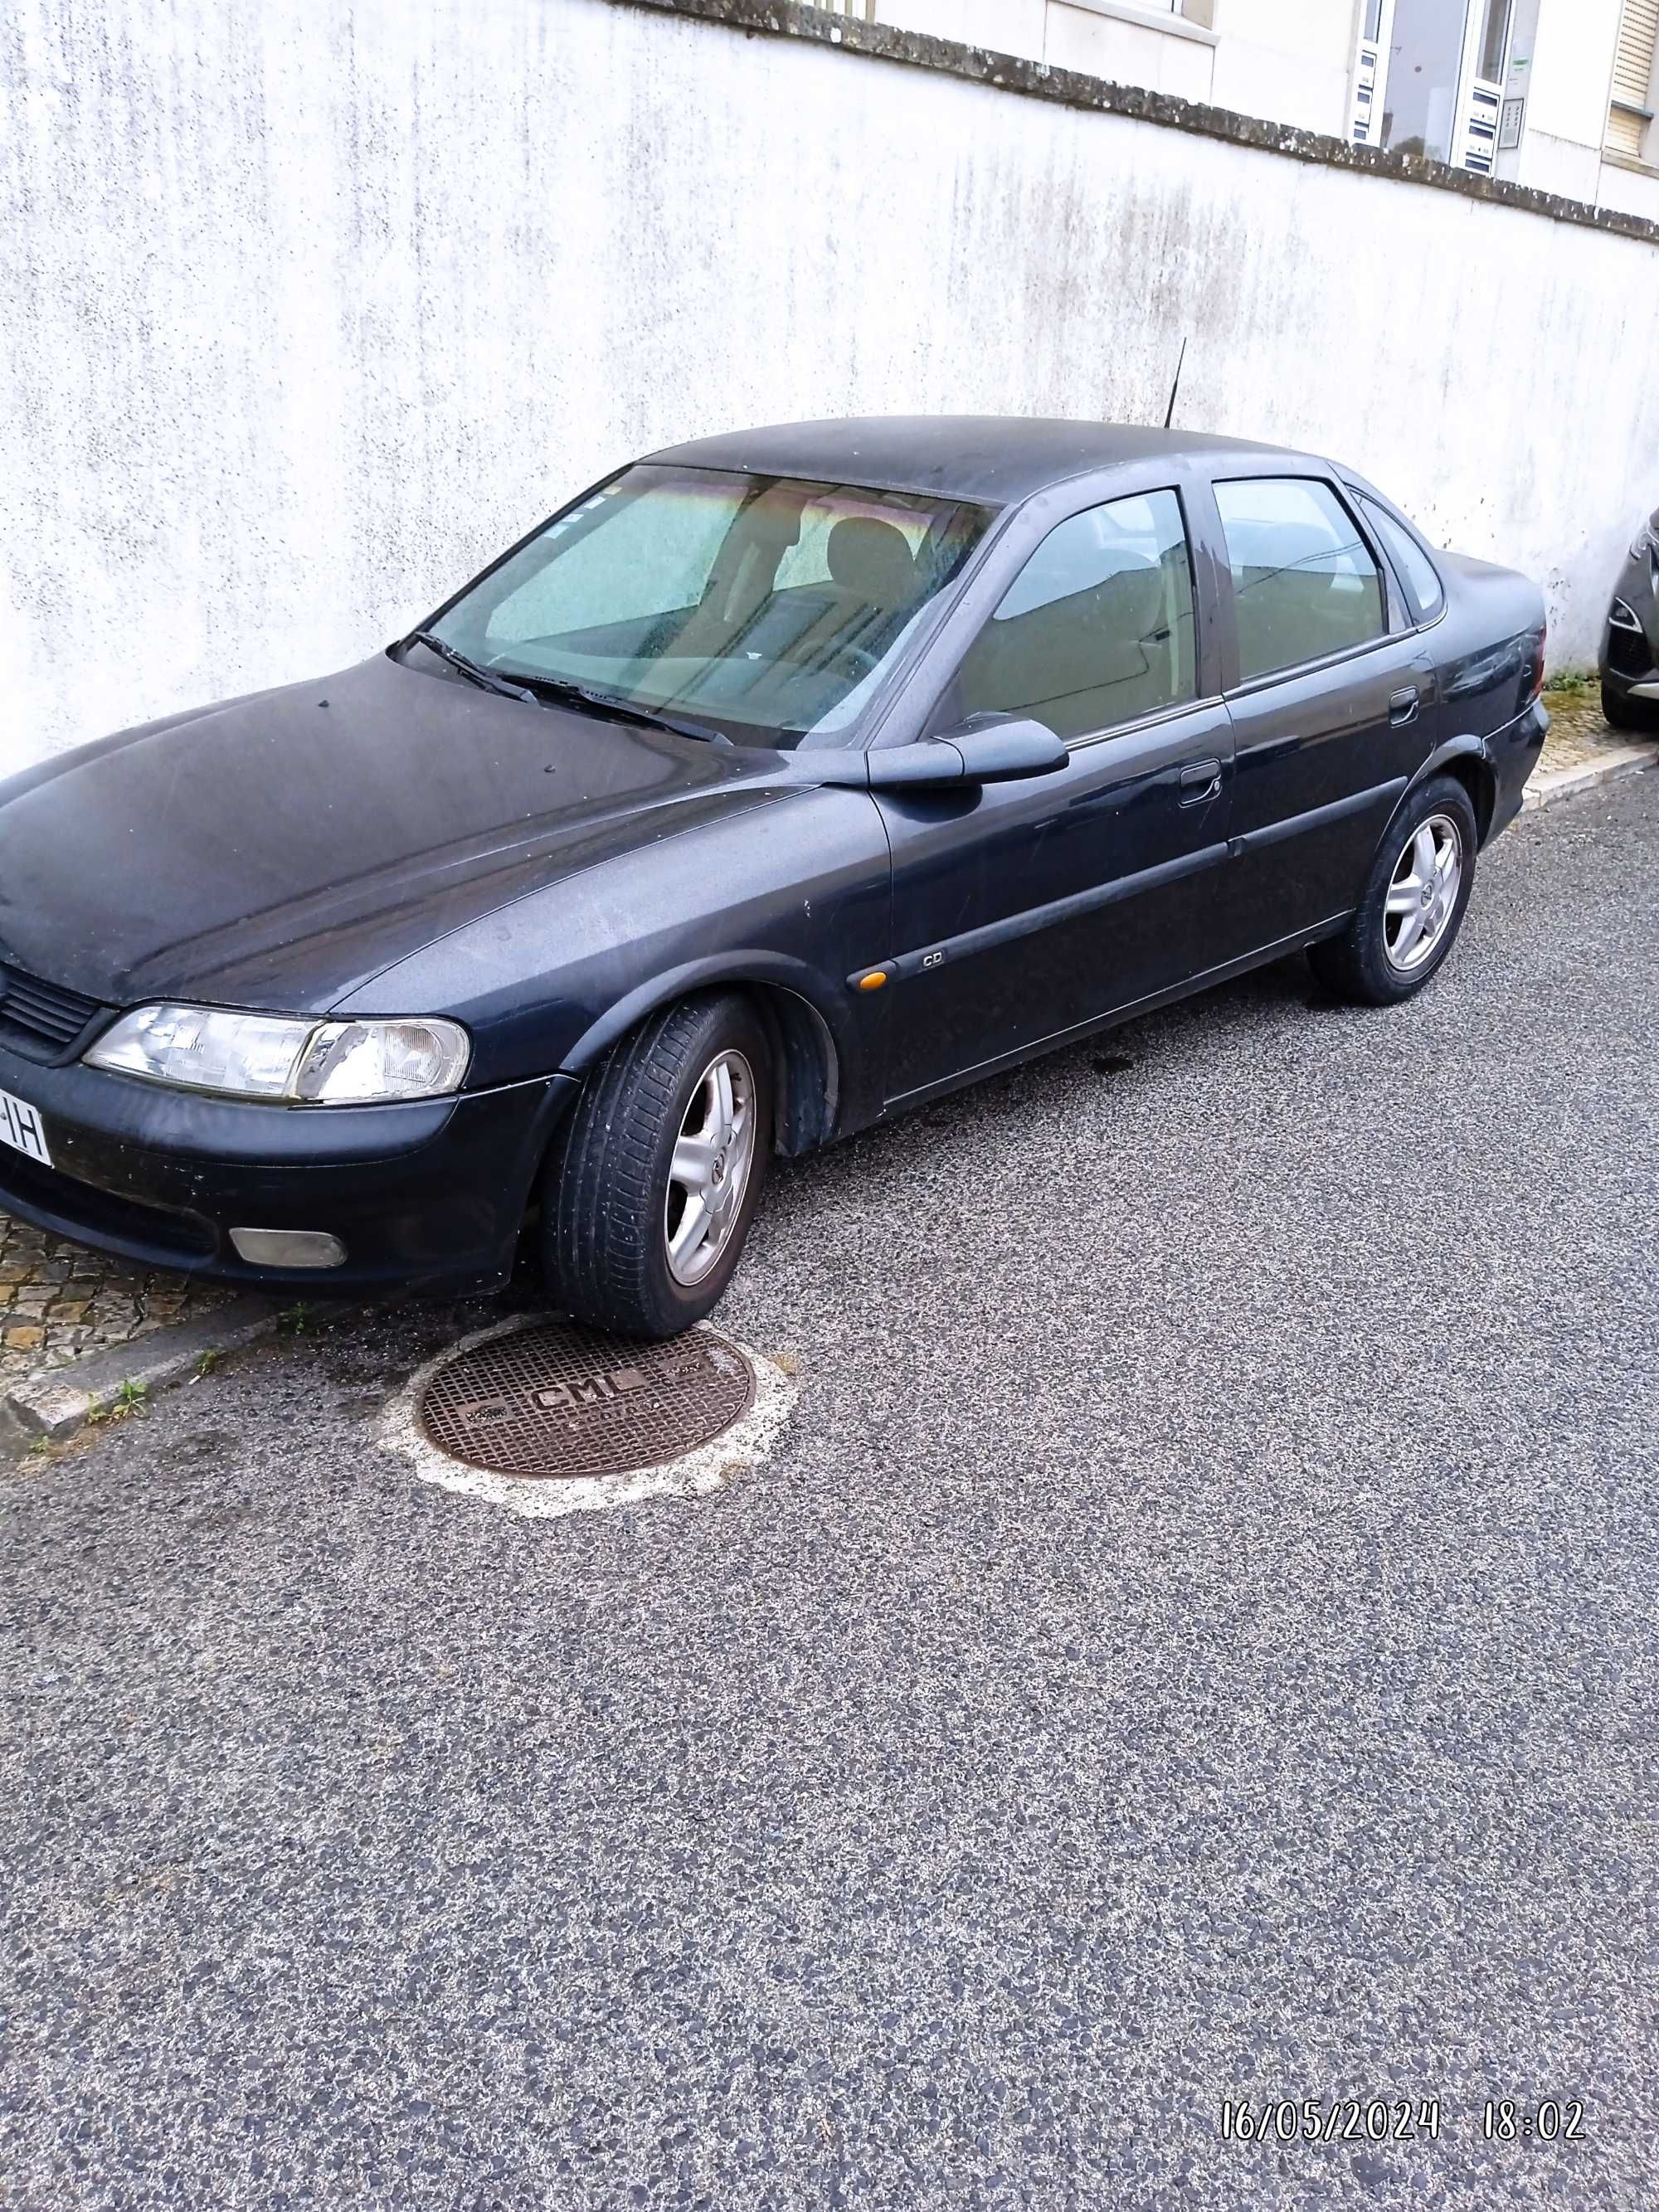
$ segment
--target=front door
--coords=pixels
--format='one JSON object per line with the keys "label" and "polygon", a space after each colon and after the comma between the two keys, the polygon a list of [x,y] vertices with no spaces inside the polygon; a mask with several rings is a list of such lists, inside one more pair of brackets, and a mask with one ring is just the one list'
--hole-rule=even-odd
{"label": "front door", "polygon": [[1206,964],[1215,880],[1224,869],[1232,759],[1231,722],[1218,698],[1199,699],[1192,568],[1180,501],[1175,490],[1161,490],[1096,507],[1059,523],[1039,546],[963,659],[934,722],[942,728],[981,714],[1027,715],[1052,727],[1073,749],[1068,766],[1048,775],[964,792],[879,794],[893,854],[894,918],[888,1097],[895,1104],[994,1066],[1176,984]]}

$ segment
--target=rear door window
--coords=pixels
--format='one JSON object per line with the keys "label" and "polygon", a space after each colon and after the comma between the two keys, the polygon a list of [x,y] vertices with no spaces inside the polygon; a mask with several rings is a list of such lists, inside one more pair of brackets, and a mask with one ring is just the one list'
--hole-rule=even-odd
{"label": "rear door window", "polygon": [[1234,590],[1242,683],[1334,655],[1382,637],[1386,632],[1386,602],[1380,570],[1352,519],[1328,485],[1315,478],[1275,477],[1217,482],[1213,488],[1225,535]]}
{"label": "rear door window", "polygon": [[1192,572],[1180,501],[1171,490],[1158,490],[1091,508],[1056,526],[1034,552],[969,652],[957,675],[955,700],[961,714],[1008,713],[1035,718],[1066,740],[1097,732],[1192,699],[1196,692]]}

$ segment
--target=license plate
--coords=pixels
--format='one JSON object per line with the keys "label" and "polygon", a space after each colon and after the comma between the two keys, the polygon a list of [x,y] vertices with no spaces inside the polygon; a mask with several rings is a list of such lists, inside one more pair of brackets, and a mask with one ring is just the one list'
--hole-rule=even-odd
{"label": "license plate", "polygon": [[52,1164],[40,1116],[34,1107],[4,1091],[0,1091],[0,1141],[50,1168]]}

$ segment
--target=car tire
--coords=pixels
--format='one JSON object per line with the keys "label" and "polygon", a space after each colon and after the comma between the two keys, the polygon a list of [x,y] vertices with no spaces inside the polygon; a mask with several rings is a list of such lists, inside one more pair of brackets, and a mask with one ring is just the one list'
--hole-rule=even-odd
{"label": "car tire", "polygon": [[1464,785],[1451,776],[1437,776],[1425,783],[1396,814],[1374,859],[1352,920],[1342,934],[1310,948],[1310,960],[1318,981],[1334,995],[1354,1004],[1381,1006],[1397,1004],[1419,991],[1443,963],[1456,939],[1474,884],[1479,827]]}
{"label": "car tire", "polygon": [[1612,727],[1633,732],[1659,732],[1659,705],[1632,699],[1620,694],[1603,681],[1601,689],[1601,708],[1604,718]]}
{"label": "car tire", "polygon": [[659,1340],[686,1330],[715,1307],[737,1265],[766,1176],[772,1148],[774,1075],[768,1036],[752,1003],[736,992],[687,998],[654,1014],[617,1044],[589,1076],[545,1170],[542,1210],[543,1275],[555,1299],[578,1321],[625,1337]]}

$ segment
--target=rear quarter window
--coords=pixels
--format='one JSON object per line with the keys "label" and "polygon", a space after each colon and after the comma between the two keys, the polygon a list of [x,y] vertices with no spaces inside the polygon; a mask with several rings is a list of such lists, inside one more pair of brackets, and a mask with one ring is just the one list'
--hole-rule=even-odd
{"label": "rear quarter window", "polygon": [[1443,589],[1433,564],[1413,537],[1385,509],[1362,494],[1359,501],[1367,520],[1374,529],[1399,574],[1419,620],[1424,622],[1438,611],[1444,601]]}

